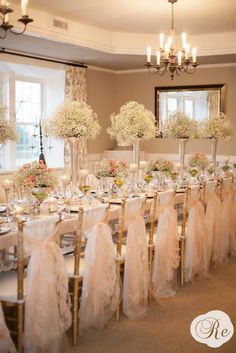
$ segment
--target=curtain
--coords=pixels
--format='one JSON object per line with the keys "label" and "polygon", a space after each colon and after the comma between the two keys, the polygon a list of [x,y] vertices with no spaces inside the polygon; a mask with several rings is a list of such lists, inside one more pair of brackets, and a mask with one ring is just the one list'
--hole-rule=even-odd
{"label": "curtain", "polygon": [[[76,67],[65,65],[65,99],[68,100],[87,101],[87,87],[86,68]],[[81,139],[79,149],[79,165],[81,169],[87,168],[87,142],[85,139]],[[68,143],[65,143],[64,152],[64,167],[65,171],[70,171],[70,154],[69,147]]]}
{"label": "curtain", "polygon": [[208,94],[207,98],[209,110],[209,116],[215,115],[219,113],[219,106],[220,92],[218,91],[212,90],[214,91],[209,91]]}

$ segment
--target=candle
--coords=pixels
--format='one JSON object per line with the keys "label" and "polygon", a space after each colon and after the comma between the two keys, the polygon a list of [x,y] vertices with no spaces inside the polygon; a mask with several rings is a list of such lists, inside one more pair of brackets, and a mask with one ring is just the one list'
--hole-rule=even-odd
{"label": "candle", "polygon": [[151,61],[151,47],[149,47],[151,46],[147,47],[147,62],[150,63]]}
{"label": "candle", "polygon": [[145,169],[147,164],[147,162],[145,161],[140,161],[140,165],[139,163],[140,169]]}
{"label": "candle", "polygon": [[15,215],[18,216],[23,213],[24,210],[22,206],[15,206]]}
{"label": "candle", "polygon": [[4,22],[7,23],[9,22],[9,17],[8,12],[4,17]]}
{"label": "candle", "polygon": [[198,60],[196,58],[197,56],[197,49],[196,48],[192,48],[192,60],[194,63]]}
{"label": "candle", "polygon": [[182,46],[185,50],[186,45],[186,41],[187,37],[185,32],[183,32],[181,36],[182,40]]}
{"label": "candle", "polygon": [[182,53],[180,50],[178,53],[178,65],[181,66],[182,60]]}
{"label": "candle", "polygon": [[181,168],[181,162],[180,164],[179,162],[175,164],[176,169],[178,172]]}
{"label": "candle", "polygon": [[130,172],[135,172],[137,169],[137,164],[130,164]]}
{"label": "candle", "polygon": [[160,33],[160,48],[162,49],[164,45],[164,34],[162,33]]}
{"label": "candle", "polygon": [[161,55],[160,51],[157,51],[156,53],[157,63],[158,67],[160,64],[160,59]]}
{"label": "candle", "polygon": [[186,44],[185,49],[185,59],[188,60],[189,58],[189,54],[190,48],[189,44]]}
{"label": "candle", "polygon": [[22,0],[21,2],[22,16],[27,16],[27,10],[28,4],[28,0]]}
{"label": "candle", "polygon": [[63,184],[67,184],[69,181],[69,179],[67,175],[62,175],[61,177],[61,181]]}
{"label": "candle", "polygon": [[227,164],[228,164],[229,160],[229,156],[225,156],[224,159],[224,163]]}

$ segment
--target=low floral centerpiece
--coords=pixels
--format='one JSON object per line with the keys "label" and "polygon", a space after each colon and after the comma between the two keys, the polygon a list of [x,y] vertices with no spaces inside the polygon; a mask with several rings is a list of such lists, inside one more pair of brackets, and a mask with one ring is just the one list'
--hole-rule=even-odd
{"label": "low floral centerpiece", "polygon": [[31,163],[27,163],[22,166],[16,173],[13,178],[14,185],[21,190],[29,191],[37,198],[39,202],[42,202],[48,195],[49,190],[54,188],[57,183],[57,178],[53,170],[49,168],[45,165],[43,161],[34,161]]}
{"label": "low floral centerpiece", "polygon": [[126,162],[122,161],[117,161],[110,159],[102,159],[104,160],[95,163],[94,168],[94,172],[95,176],[99,179],[103,177],[112,177],[116,178],[117,177],[122,178],[126,178],[128,175],[128,166]]}
{"label": "low floral centerpiece", "polygon": [[197,152],[189,158],[188,164],[190,167],[197,168],[203,170],[208,167],[209,162],[208,158],[205,154],[201,152]]}
{"label": "low floral centerpiece", "polygon": [[18,137],[15,129],[13,125],[7,120],[6,115],[6,110],[0,103],[0,147],[2,147],[4,143],[5,143],[8,141],[13,141],[17,140],[17,136]]}
{"label": "low floral centerpiece", "polygon": [[148,162],[146,170],[145,170],[147,174],[149,174],[154,171],[154,172],[157,171],[169,173],[174,169],[174,165],[171,161],[163,159],[159,158],[161,159],[153,160],[152,160]]}

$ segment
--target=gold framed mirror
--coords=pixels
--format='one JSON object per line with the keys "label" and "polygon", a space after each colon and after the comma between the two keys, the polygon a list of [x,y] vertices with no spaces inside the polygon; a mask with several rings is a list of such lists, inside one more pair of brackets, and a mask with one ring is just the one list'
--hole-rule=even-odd
{"label": "gold framed mirror", "polygon": [[209,85],[201,85],[162,87],[155,87],[155,115],[161,131],[165,118],[175,111],[182,111],[191,118],[196,119],[200,122],[211,115],[221,112],[226,113],[226,84],[211,84]]}

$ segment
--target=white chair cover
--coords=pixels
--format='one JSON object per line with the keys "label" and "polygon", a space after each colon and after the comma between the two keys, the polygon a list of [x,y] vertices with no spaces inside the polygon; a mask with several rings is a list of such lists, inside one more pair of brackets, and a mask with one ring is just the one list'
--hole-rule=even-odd
{"label": "white chair cover", "polygon": [[148,295],[148,249],[146,239],[146,230],[142,206],[145,198],[140,198],[128,200],[127,199],[125,213],[125,222],[128,226],[125,261],[123,289],[123,313],[130,319],[135,319],[143,316],[146,314],[146,310]]}
{"label": "white chair cover", "polygon": [[158,216],[157,235],[155,241],[155,251],[153,263],[152,286],[158,296],[164,296],[162,297],[172,296],[176,293],[174,289],[177,285],[176,278],[176,272],[179,262],[179,241],[177,217],[177,213],[174,207],[174,202],[173,198],[174,192],[173,190],[169,190],[158,195],[158,203],[157,212]]}
{"label": "white chair cover", "polygon": [[56,221],[58,217],[50,217],[26,223],[24,231],[24,241],[25,249],[31,253],[27,274],[27,293],[25,301],[25,352],[30,353],[53,353],[64,352],[68,347],[65,332],[71,325],[71,318],[70,307],[68,301],[68,279],[66,267],[60,248],[55,242],[56,236],[58,232],[58,227],[56,227]]}
{"label": "white chair cover", "polygon": [[188,215],[185,245],[184,268],[184,275],[185,281],[191,281],[196,274],[207,274],[207,240],[206,236],[207,232],[205,221],[204,208],[200,200],[199,186],[192,186],[189,193],[188,208],[189,213]]}
{"label": "white chair cover", "polygon": [[79,319],[80,317],[80,331],[82,334],[86,328],[94,328],[103,329],[108,322],[115,311],[119,302],[120,290],[119,279],[116,272],[116,256],[110,228],[107,224],[103,223],[106,213],[107,206],[103,206],[84,213],[84,228],[86,231],[87,243],[85,253],[83,279],[82,294],[80,302]]}
{"label": "white chair cover", "polygon": [[207,250],[206,255],[207,267],[209,267],[211,260],[216,264],[220,263],[222,259],[222,247],[221,224],[220,220],[221,216],[221,201],[218,196],[216,186],[217,188],[217,181],[210,181],[206,183],[205,197],[206,203],[206,212],[205,216],[207,231],[207,240],[206,238],[207,245]]}
{"label": "white chair cover", "polygon": [[3,353],[17,353],[13,342],[10,336],[9,331],[6,325],[2,308],[1,301],[0,303],[0,352]]}

